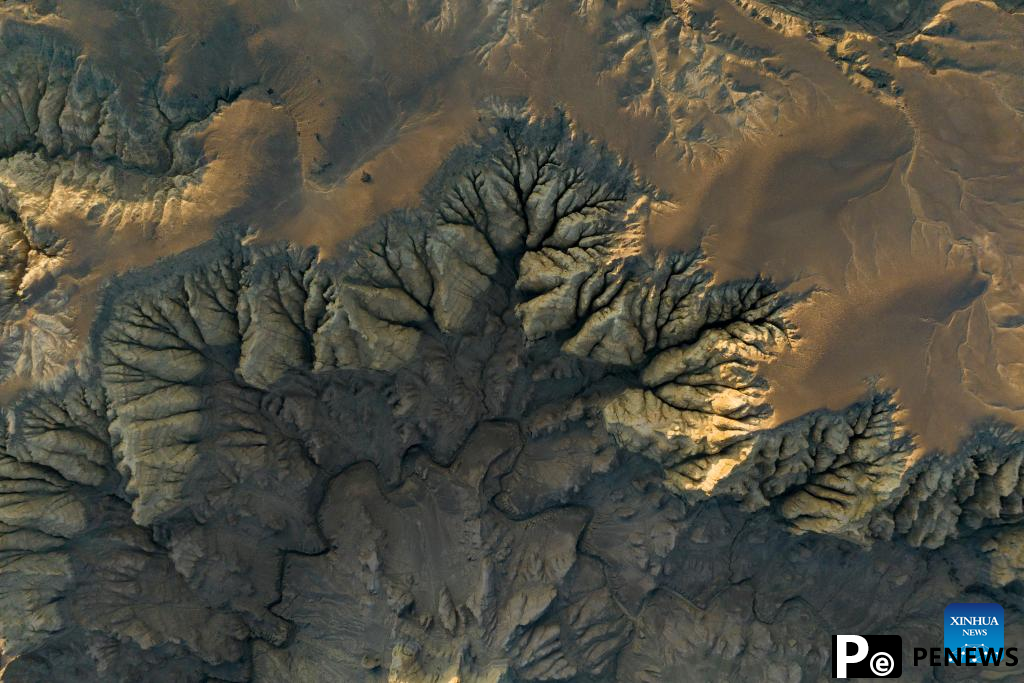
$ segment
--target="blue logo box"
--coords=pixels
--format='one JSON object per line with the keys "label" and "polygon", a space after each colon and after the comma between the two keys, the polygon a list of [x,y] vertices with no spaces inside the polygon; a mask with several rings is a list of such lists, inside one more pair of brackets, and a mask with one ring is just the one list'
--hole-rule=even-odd
{"label": "blue logo box", "polygon": [[[1004,646],[1004,610],[1000,605],[992,603],[954,603],[947,606],[944,613],[944,647],[952,652],[955,658],[957,648],[961,649],[961,664],[974,663],[982,664],[981,650],[985,651],[987,658],[988,650],[992,649],[998,653]],[[976,648],[969,658],[966,652],[967,648]]]}

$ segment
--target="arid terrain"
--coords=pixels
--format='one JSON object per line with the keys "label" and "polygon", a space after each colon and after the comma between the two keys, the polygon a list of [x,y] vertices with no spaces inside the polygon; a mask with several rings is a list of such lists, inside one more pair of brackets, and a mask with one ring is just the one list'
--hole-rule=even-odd
{"label": "arid terrain", "polygon": [[[12,0],[0,5],[0,674],[4,682],[594,683],[815,682],[830,678],[832,633],[900,633],[907,644],[941,647],[943,608],[953,602],[996,602],[1005,608],[1007,646],[1024,640],[1024,0],[231,0]],[[1021,680],[1016,670],[913,667],[904,661],[904,680]]]}

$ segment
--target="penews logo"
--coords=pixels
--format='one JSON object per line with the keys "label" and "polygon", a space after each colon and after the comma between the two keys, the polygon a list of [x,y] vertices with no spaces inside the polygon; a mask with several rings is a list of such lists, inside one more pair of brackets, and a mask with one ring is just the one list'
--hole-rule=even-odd
{"label": "penews logo", "polygon": [[1000,605],[992,603],[954,603],[947,606],[944,613],[944,647],[948,658],[960,651],[963,664],[991,664],[990,657],[1003,654],[1004,640],[1004,610]]}
{"label": "penews logo", "polygon": [[832,635],[832,676],[837,679],[854,678],[899,678],[902,673],[902,638],[897,635]]}

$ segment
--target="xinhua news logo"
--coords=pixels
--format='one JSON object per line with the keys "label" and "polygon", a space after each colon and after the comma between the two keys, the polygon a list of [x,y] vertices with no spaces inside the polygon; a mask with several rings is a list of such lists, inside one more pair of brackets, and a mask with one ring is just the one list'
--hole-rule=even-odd
{"label": "xinhua news logo", "polygon": [[832,635],[832,676],[837,679],[854,678],[899,678],[902,673],[902,638],[897,635]]}
{"label": "xinhua news logo", "polygon": [[944,645],[947,661],[954,660],[953,654],[959,650],[967,664],[990,663],[990,652],[993,659],[997,654],[1002,655],[1004,646],[1004,610],[1000,605],[993,603],[954,603],[947,606],[944,613]]}

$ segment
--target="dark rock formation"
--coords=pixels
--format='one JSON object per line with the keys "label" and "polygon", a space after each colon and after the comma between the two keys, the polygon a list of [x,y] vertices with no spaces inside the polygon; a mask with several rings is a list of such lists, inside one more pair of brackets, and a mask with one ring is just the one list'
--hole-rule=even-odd
{"label": "dark rock formation", "polygon": [[707,681],[817,681],[827,674],[829,633],[899,629],[904,634],[936,624],[945,603],[981,592],[1020,612],[1020,595],[1005,588],[1017,580],[1024,562],[999,550],[1013,539],[1022,511],[1020,436],[996,425],[982,430],[954,455],[932,454],[904,470],[911,447],[891,395],[873,395],[842,411],[819,411],[772,429],[758,366],[788,339],[785,310],[792,300],[768,280],[714,282],[698,254],[655,251],[643,240],[647,214],[660,193],[560,114],[540,119],[517,107],[498,105],[475,141],[454,151],[425,192],[421,208],[387,215],[360,235],[337,262],[291,245],[252,246],[231,235],[113,282],[93,332],[86,374],[29,394],[8,409],[0,447],[0,620],[8,681]]}

